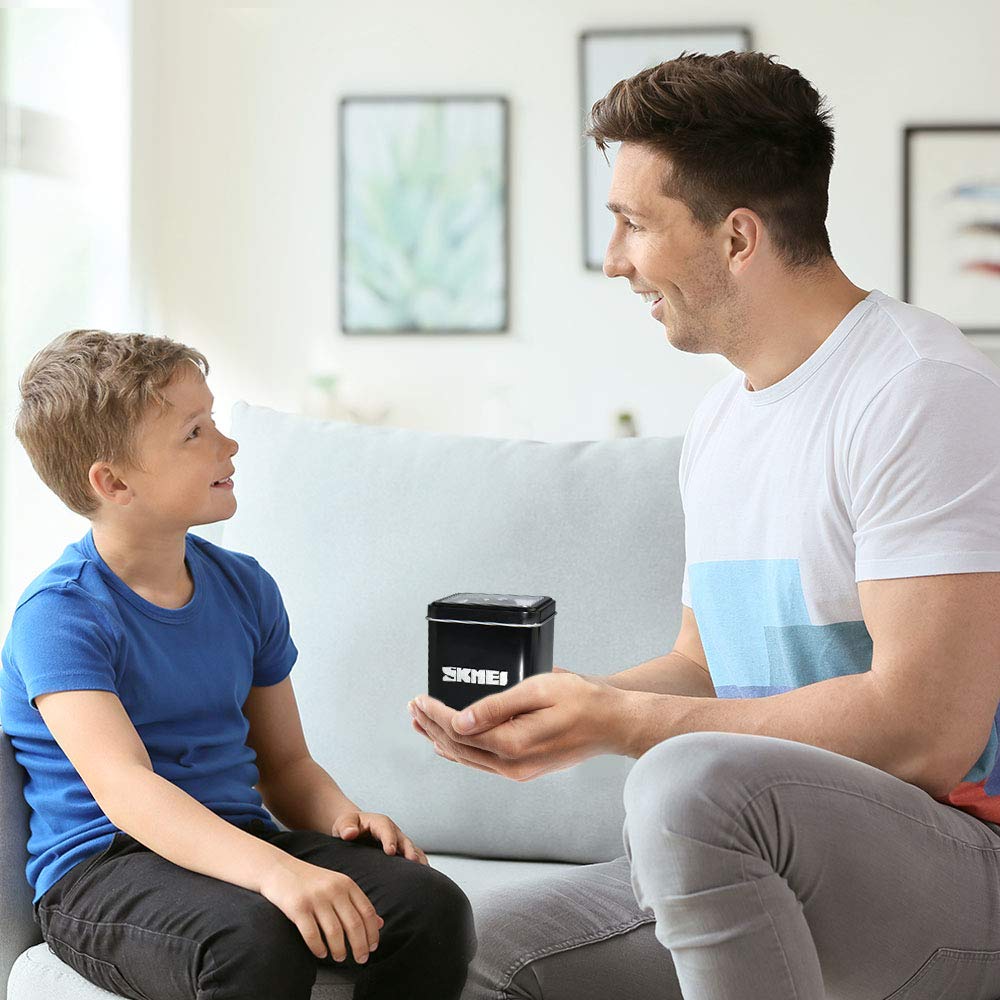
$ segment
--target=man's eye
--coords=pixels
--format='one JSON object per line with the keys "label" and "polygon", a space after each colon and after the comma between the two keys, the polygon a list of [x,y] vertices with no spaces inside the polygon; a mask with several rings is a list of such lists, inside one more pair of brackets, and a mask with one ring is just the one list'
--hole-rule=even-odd
{"label": "man's eye", "polygon": [[195,426],[188,437],[189,440],[194,438],[198,436],[201,427]]}
{"label": "man's eye", "polygon": [[625,218],[624,223],[627,228],[634,231],[636,231],[640,228],[634,224],[629,220]]}

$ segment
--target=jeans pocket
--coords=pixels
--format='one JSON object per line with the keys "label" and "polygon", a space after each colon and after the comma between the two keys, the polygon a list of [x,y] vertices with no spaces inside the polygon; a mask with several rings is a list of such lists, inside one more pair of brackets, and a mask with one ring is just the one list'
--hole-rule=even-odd
{"label": "jeans pocket", "polygon": [[123,832],[119,831],[113,837],[110,843],[101,851],[88,860],[79,864],[77,868],[71,869],[70,878],[70,884],[59,905],[61,909],[70,909],[73,900],[89,874],[119,846],[128,835]]}
{"label": "jeans pocket", "polygon": [[898,989],[889,995],[885,1000],[981,1000],[993,1000],[1000,995],[1000,950],[963,950],[939,947],[912,977]]}
{"label": "jeans pocket", "polygon": [[129,1000],[150,1000],[147,996],[128,981],[116,965],[110,962],[88,955],[57,939],[49,939],[48,946],[61,961],[72,968],[81,976],[96,986]]}

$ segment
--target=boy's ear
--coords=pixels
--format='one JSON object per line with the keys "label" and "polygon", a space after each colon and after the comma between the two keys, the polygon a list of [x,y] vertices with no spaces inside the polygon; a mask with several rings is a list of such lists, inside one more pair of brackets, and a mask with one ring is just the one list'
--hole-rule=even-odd
{"label": "boy's ear", "polygon": [[98,497],[103,500],[123,506],[128,504],[132,498],[132,490],[124,481],[120,479],[113,468],[105,462],[95,462],[90,468],[88,476],[91,485]]}

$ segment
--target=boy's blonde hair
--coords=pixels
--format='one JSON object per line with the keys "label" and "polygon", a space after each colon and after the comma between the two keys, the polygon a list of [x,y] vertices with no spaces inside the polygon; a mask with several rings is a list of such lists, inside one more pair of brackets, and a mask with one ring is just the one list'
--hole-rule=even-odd
{"label": "boy's blonde hair", "polygon": [[89,480],[89,470],[96,460],[124,467],[139,468],[137,444],[138,429],[151,404],[159,405],[161,412],[170,405],[161,392],[184,362],[194,362],[205,376],[209,373],[208,361],[199,351],[170,339],[139,334],[114,334],[99,330],[75,330],[63,334],[35,355],[23,373],[19,385],[21,400],[14,430],[42,481],[72,510],[88,518],[100,507]]}

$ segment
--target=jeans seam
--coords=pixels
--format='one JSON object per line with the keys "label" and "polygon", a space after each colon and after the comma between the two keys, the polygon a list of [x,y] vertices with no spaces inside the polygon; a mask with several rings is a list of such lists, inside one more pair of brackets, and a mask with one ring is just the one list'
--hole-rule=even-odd
{"label": "jeans seam", "polygon": [[[934,826],[908,814],[881,800],[857,791],[816,782],[796,780],[781,780],[768,785],[751,795],[737,811],[735,824],[733,828],[734,835],[744,811],[759,797],[774,788],[785,786],[802,786],[833,791],[863,799],[906,818],[944,838],[971,849],[1000,855],[1000,845],[994,847],[975,845],[939,830]],[[943,803],[937,803],[948,808],[956,808]]]}
{"label": "jeans seam", "polygon": [[[777,942],[781,951],[785,968],[794,998],[799,996],[791,972],[785,948],[775,925],[773,917],[763,902],[756,879],[751,880],[761,909],[766,914]],[[746,855],[740,850],[741,880],[746,883],[745,863]],[[735,843],[736,825],[733,829],[733,839]]]}
{"label": "jeans seam", "polygon": [[49,914],[57,914],[69,920],[95,927],[125,927],[160,937],[174,939],[198,946],[200,942],[191,938],[162,931],[159,931],[122,921],[93,921],[67,913],[55,907],[48,907]]}
{"label": "jeans seam", "polygon": [[507,990],[516,974],[533,960],[561,951],[567,951],[579,946],[607,940],[616,935],[649,923],[655,920],[655,916],[647,916],[634,920],[630,920],[595,936],[589,933],[565,940],[554,945],[549,945],[519,957],[504,974],[506,978],[497,993],[497,1000],[511,1000]]}

